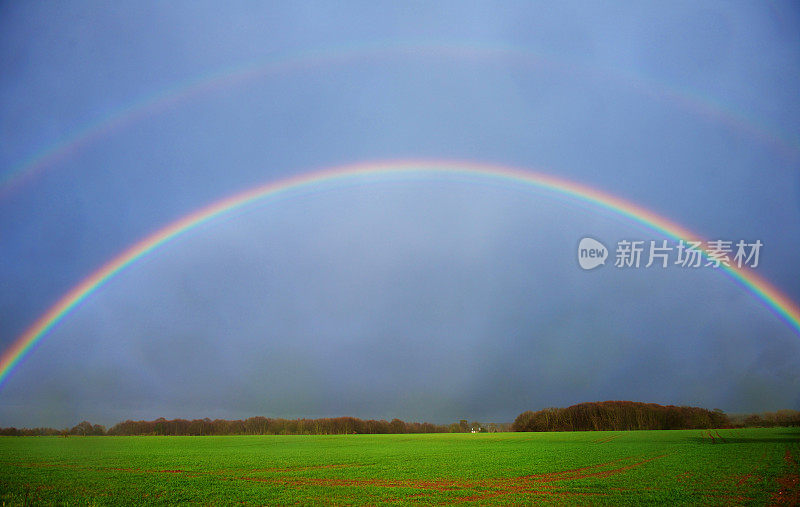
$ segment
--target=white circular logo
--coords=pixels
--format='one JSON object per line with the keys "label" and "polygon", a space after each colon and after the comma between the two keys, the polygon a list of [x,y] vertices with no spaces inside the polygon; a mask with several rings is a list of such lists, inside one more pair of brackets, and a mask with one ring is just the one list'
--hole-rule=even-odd
{"label": "white circular logo", "polygon": [[608,250],[603,244],[593,238],[585,237],[580,240],[578,247],[578,261],[581,268],[585,270],[590,270],[605,264],[605,261],[608,256]]}

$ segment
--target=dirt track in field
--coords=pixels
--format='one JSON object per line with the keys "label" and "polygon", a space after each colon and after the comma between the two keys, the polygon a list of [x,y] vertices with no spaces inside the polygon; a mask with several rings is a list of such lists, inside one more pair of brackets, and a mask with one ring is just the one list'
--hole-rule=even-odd
{"label": "dirt track in field", "polygon": [[[399,489],[417,490],[409,495],[407,491],[388,501],[421,500],[446,493],[448,497],[435,500],[452,503],[479,502],[511,495],[525,495],[529,497],[556,498],[600,497],[609,495],[609,491],[591,490],[575,491],[571,482],[584,479],[604,479],[624,473],[666,456],[664,454],[650,457],[631,456],[589,466],[544,473],[505,478],[467,480],[449,479],[420,480],[416,479],[333,478],[329,477],[300,477],[289,475],[299,472],[356,468],[370,466],[365,464],[347,463],[300,466],[270,467],[241,470],[202,471],[174,469],[114,468],[91,469],[68,464],[29,463],[22,466],[37,467],[52,467],[89,470],[97,472],[125,472],[133,474],[173,474],[188,477],[211,477],[221,480],[280,485],[289,488],[379,488],[388,490]],[[781,489],[773,495],[773,503],[781,505],[800,505],[798,483],[797,464],[788,448],[784,460],[793,472],[779,479]],[[746,502],[751,498],[734,494],[726,490],[713,490],[696,491],[711,501],[736,502]],[[751,474],[735,477],[739,488],[754,478]],[[243,472],[277,474],[272,476],[239,475]],[[680,482],[689,479],[690,475],[684,474],[675,478]],[[631,490],[624,488],[613,488],[617,492],[626,492]],[[608,441],[605,437],[600,443]]]}
{"label": "dirt track in field", "polygon": [[598,439],[593,441],[593,443],[600,444],[609,442],[613,440],[622,436],[622,435],[618,434],[617,435],[613,435]]}
{"label": "dirt track in field", "polygon": [[779,505],[800,505],[800,475],[798,472],[798,465],[790,450],[787,447],[784,457],[784,461],[789,470],[789,473],[777,479],[780,488],[778,492],[774,493],[772,499],[774,504]]}
{"label": "dirt track in field", "polygon": [[78,468],[99,472],[125,472],[135,474],[180,474],[186,477],[214,477],[219,479],[281,485],[285,487],[296,488],[321,487],[326,488],[380,488],[393,489],[398,488],[418,490],[416,494],[399,496],[396,500],[419,499],[444,492],[455,493],[448,501],[457,502],[474,502],[514,494],[567,497],[572,496],[601,496],[607,493],[584,491],[571,491],[565,488],[571,481],[594,478],[605,478],[620,474],[665,456],[663,455],[647,458],[632,456],[590,466],[545,473],[506,478],[471,480],[442,479],[430,480],[404,479],[340,478],[296,477],[284,475],[305,471],[354,468],[368,466],[363,464],[334,464],[288,467],[272,467],[248,470],[255,473],[262,472],[280,474],[272,477],[239,475],[234,471],[202,471],[170,469],[116,468],[92,469],[63,464],[28,463],[30,467],[50,466],[71,469]]}
{"label": "dirt track in field", "polygon": [[455,492],[452,502],[474,502],[514,494],[549,496],[603,496],[607,493],[584,491],[572,491],[561,488],[571,481],[582,479],[611,477],[665,456],[661,455],[645,459],[629,457],[585,467],[541,474],[534,474],[508,478],[473,480],[424,480],[402,479],[359,479],[292,477],[236,477],[240,480],[267,483],[276,483],[291,487],[361,487],[384,488],[402,488],[423,490],[417,494],[404,498],[420,498],[443,492]]}

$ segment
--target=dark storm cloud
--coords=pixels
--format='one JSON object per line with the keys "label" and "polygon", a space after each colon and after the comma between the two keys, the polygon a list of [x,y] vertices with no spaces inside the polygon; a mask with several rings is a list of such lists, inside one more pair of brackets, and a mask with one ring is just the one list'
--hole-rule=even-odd
{"label": "dark storm cloud", "polygon": [[[129,245],[179,217],[237,191],[303,171],[357,161],[396,158],[476,159],[541,170],[623,196],[713,239],[761,239],[765,245],[759,272],[796,300],[800,299],[797,257],[800,241],[797,175],[799,125],[797,11],[791,4],[767,7],[741,4],[538,5],[440,4],[434,7],[388,4],[241,6],[214,12],[207,6],[140,4],[115,7],[4,5],[0,17],[0,174],[103,117],[165,89],[253,61],[277,61],[321,49],[386,47],[380,56],[302,65],[247,82],[228,84],[152,112],[63,155],[0,200],[0,342],[6,347],[67,290]],[[578,239],[589,234],[611,246],[620,239],[659,239],[658,235],[606,210],[519,189],[446,180],[333,189],[272,202],[194,231],[143,259],[94,294],[60,324],[19,367],[0,392],[0,425],[68,425],[83,419],[107,423],[130,417],[360,416],[448,421],[459,418],[509,420],[522,410],[599,399],[627,399],[718,407],[733,411],[799,408],[798,335],[732,281],[711,270],[579,270],[574,256]],[[462,48],[455,52],[391,50],[409,46]]]}

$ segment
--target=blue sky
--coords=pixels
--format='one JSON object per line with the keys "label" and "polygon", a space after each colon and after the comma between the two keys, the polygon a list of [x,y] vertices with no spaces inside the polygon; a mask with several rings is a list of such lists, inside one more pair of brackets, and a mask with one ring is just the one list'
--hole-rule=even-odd
{"label": "blue sky", "polygon": [[[69,289],[132,244],[180,217],[241,190],[313,170],[368,161],[418,159],[478,161],[549,173],[628,199],[708,238],[764,242],[758,273],[800,302],[800,99],[800,13],[793,3],[440,3],[349,2],[337,3],[124,3],[88,4],[3,4],[0,8],[0,175],[7,177],[34,157],[87,131],[92,135],[45,160],[35,172],[0,189],[0,346],[7,347]],[[523,410],[609,399],[697,405],[734,412],[800,408],[800,337],[752,296],[716,270],[578,268],[575,246],[587,234],[612,246],[621,239],[660,240],[661,236],[613,214],[516,187],[422,179],[341,187],[263,203],[226,220],[211,223],[165,246],[113,279],[52,330],[0,388],[0,426],[72,425],[84,419],[108,425],[126,418],[187,417],[308,417],[346,415],[441,422],[457,420],[510,421]],[[226,73],[256,66],[264,71],[247,79],[225,80]],[[216,84],[181,96],[180,91],[202,82]],[[148,108],[149,98],[178,97]]]}

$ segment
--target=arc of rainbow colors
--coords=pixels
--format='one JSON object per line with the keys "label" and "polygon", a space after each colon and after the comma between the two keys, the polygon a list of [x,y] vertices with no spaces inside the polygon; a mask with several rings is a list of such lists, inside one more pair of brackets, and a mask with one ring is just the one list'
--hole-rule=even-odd
{"label": "arc of rainbow colors", "polygon": [[[50,330],[95,291],[137,260],[151,253],[162,245],[207,222],[224,216],[262,199],[312,189],[327,183],[357,183],[389,177],[445,176],[476,179],[481,182],[507,183],[551,192],[556,196],[566,197],[575,203],[586,203],[622,216],[674,239],[697,240],[698,236],[682,226],[636,204],[588,186],[547,174],[527,171],[516,168],[472,162],[415,160],[356,164],[303,174],[263,185],[220,200],[187,215],[139,241],[108,262],[68,292],[20,336],[0,357],[0,387],[4,383],[15,366]],[[800,309],[791,299],[758,275],[753,270],[732,265],[721,269],[775,313],[800,335]]]}
{"label": "arc of rainbow colors", "polygon": [[472,42],[468,43],[375,44],[358,46],[347,46],[284,54],[269,59],[237,65],[179,82],[162,90],[144,96],[87,125],[61,140],[42,149],[0,175],[0,197],[8,194],[12,188],[51,165],[119,128],[203,94],[227,88],[259,78],[288,71],[324,65],[338,65],[353,61],[385,56],[389,54],[462,59],[512,59],[516,64],[545,66],[558,72],[575,74],[597,80],[602,80],[625,86],[635,92],[677,104],[686,109],[749,135],[770,146],[792,161],[800,155],[800,143],[705,95],[688,89],[666,84],[646,76],[619,69],[610,69],[591,64],[562,60],[551,55],[513,46]]}

